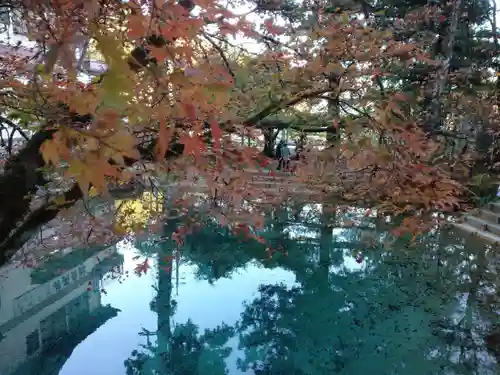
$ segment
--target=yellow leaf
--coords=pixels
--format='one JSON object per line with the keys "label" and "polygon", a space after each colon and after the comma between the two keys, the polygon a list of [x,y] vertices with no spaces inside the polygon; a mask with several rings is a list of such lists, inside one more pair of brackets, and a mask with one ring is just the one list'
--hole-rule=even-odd
{"label": "yellow leaf", "polygon": [[85,143],[87,150],[91,151],[98,150],[100,146],[97,138],[92,136],[88,136],[86,137],[85,138]]}
{"label": "yellow leaf", "polygon": [[65,197],[62,195],[60,195],[55,198],[54,202],[57,206],[61,206],[65,204],[66,202]]}
{"label": "yellow leaf", "polygon": [[123,130],[119,130],[114,134],[110,137],[106,139],[106,142],[114,148],[115,150],[126,151],[135,147],[136,142],[136,138],[132,136],[129,132]]}
{"label": "yellow leaf", "polygon": [[66,177],[73,177],[76,181],[81,189],[84,196],[87,196],[89,190],[90,184],[90,180],[87,174],[90,170],[88,166],[87,166],[79,160],[74,159],[70,161],[68,169],[65,174]]}
{"label": "yellow leaf", "polygon": [[107,138],[107,142],[115,151],[119,151],[123,155],[135,159],[140,159],[140,155],[136,147],[136,143],[137,139],[131,134],[125,131],[119,131],[112,136]]}
{"label": "yellow leaf", "polygon": [[96,191],[95,187],[92,186],[89,191],[88,196],[91,197],[96,197],[98,194],[97,189]]}
{"label": "yellow leaf", "polygon": [[41,145],[40,149],[43,158],[46,164],[58,165],[60,161],[60,159],[55,141],[51,140],[47,140]]}
{"label": "yellow leaf", "polygon": [[77,160],[74,159],[69,162],[69,167],[67,171],[66,172],[66,176],[69,177],[75,177],[80,174],[85,172],[85,166],[81,161]]}

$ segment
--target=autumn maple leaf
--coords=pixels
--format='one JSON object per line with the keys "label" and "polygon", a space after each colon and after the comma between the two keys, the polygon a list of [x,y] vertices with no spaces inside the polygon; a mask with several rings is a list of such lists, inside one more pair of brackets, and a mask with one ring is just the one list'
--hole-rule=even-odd
{"label": "autumn maple leaf", "polygon": [[220,149],[221,145],[221,130],[219,125],[217,121],[212,120],[211,123],[211,131],[215,149],[217,150]]}
{"label": "autumn maple leaf", "polygon": [[273,21],[272,19],[268,19],[264,21],[264,25],[269,33],[273,35],[278,35],[283,33],[284,32],[284,28],[274,26]]}
{"label": "autumn maple leaf", "polygon": [[172,238],[179,246],[183,245],[184,241],[182,237],[182,234],[177,231],[173,233],[172,234]]}
{"label": "autumn maple leaf", "polygon": [[147,258],[144,262],[140,263],[135,267],[134,271],[137,275],[141,276],[143,273],[146,274],[149,268],[149,263]]}
{"label": "autumn maple leaf", "polygon": [[193,155],[198,159],[199,159],[201,152],[206,150],[206,148],[204,144],[200,139],[200,138],[195,136],[183,135],[180,139],[180,143],[184,145],[184,155]]}

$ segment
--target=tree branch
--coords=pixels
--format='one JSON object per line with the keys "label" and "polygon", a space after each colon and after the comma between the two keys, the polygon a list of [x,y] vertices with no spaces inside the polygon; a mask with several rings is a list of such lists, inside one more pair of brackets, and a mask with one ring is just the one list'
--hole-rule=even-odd
{"label": "tree branch", "polygon": [[[60,209],[51,209],[52,205],[44,205],[30,214],[30,206],[32,198],[37,190],[38,186],[42,186],[46,183],[43,171],[45,163],[40,151],[40,146],[56,132],[49,125],[34,134],[21,151],[17,154],[10,156],[5,165],[4,171],[0,177],[0,200],[2,204],[0,208],[0,265],[6,262],[11,255],[27,240],[32,233],[32,228],[40,226],[53,219]],[[138,72],[147,66],[152,60],[147,53],[143,56],[146,46],[140,46],[131,51],[129,64],[134,71]],[[85,122],[92,118],[92,115],[81,115],[70,113],[66,109],[66,117],[69,122]],[[68,202],[69,206],[82,197],[82,192],[75,186],[65,194],[76,199]],[[168,44],[160,37],[152,36],[146,39],[146,43],[158,46],[158,42],[164,45]],[[144,57],[140,60],[135,57]]]}
{"label": "tree branch", "polygon": [[328,93],[332,91],[332,88],[323,88],[298,95],[291,99],[287,100],[283,100],[277,103],[273,103],[256,114],[247,119],[242,125],[249,126],[254,126],[258,124],[262,120],[270,115],[274,114],[281,110],[295,105],[307,99],[315,98],[322,94]]}
{"label": "tree branch", "polygon": [[206,33],[202,33],[206,40],[208,40],[211,44],[219,53],[225,65],[227,70],[232,77],[235,82],[236,80],[236,76],[231,67],[230,66],[229,62],[224,52],[221,47],[210,38]]}
{"label": "tree branch", "polygon": [[[9,160],[5,171],[10,172],[9,166],[14,166],[23,173],[14,174],[4,173],[0,179],[0,197],[3,202],[11,202],[11,204],[3,206],[0,210],[0,264],[4,263],[17,249],[23,245],[40,226],[54,219],[61,209],[69,208],[83,197],[83,193],[76,184],[68,191],[64,193],[65,203],[59,206],[50,201],[28,214],[31,197],[36,191],[36,187],[45,183],[41,169],[45,164],[39,152],[41,144],[46,140],[51,138],[55,130],[36,133],[29,143],[21,152],[16,160]],[[259,121],[272,114],[282,109],[296,104],[304,100],[329,92],[330,88],[309,92],[267,107],[244,122],[245,126],[257,126]],[[170,158],[182,155],[183,145],[174,142],[169,148],[165,157]],[[153,140],[150,146],[139,150],[144,160],[153,160],[156,140]],[[131,159],[126,161],[129,166],[136,161]],[[26,189],[19,189],[18,186],[26,186]]]}

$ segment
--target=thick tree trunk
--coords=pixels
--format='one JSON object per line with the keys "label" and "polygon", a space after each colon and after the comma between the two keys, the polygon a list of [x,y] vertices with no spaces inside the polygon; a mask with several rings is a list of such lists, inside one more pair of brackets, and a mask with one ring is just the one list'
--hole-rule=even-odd
{"label": "thick tree trunk", "polygon": [[[331,94],[331,98],[328,102],[328,109],[329,113],[335,120],[340,121],[340,116],[339,93],[335,92]],[[327,129],[326,138],[327,146],[333,146],[339,138],[338,129],[332,125]],[[340,76],[329,77],[329,85],[333,90],[338,91],[340,84]]]}
{"label": "thick tree trunk", "polygon": [[[39,150],[43,142],[51,137],[53,131],[40,131],[33,136],[19,153],[9,158],[5,165],[5,169],[0,178],[0,249],[13,230],[14,230],[29,211],[32,195],[36,193],[37,187],[46,184],[42,169],[45,164]],[[4,263],[9,255],[9,250],[14,250],[7,248],[0,252],[0,264]]]}
{"label": "thick tree trunk", "polygon": [[422,129],[431,137],[442,125],[443,118],[441,97],[448,83],[450,63],[453,56],[453,49],[458,29],[458,22],[462,5],[462,0],[452,0],[443,13],[447,15],[448,21],[448,26],[443,28],[434,46],[434,58],[440,62],[435,70],[433,76],[429,78],[427,87],[425,87],[425,115]]}
{"label": "thick tree trunk", "polygon": [[279,130],[275,130],[271,128],[267,128],[269,129],[263,129],[264,141],[264,145],[263,154],[268,157],[274,157],[275,155],[275,151],[274,153],[276,140]]}
{"label": "thick tree trunk", "polygon": [[[486,123],[476,124],[479,128],[476,132],[476,150],[479,157],[475,160],[474,172],[479,173],[498,172],[499,168],[494,166],[500,161],[500,141],[498,131],[495,127],[496,124]],[[491,15],[490,24],[494,47],[494,53],[497,57],[500,52],[500,45],[497,30],[497,24],[496,15],[497,11],[496,0],[491,0]],[[496,104],[500,107],[500,78],[497,76],[495,86]],[[498,73],[500,70],[500,64],[497,60],[493,66]]]}
{"label": "thick tree trunk", "polygon": [[[156,354],[156,358],[159,362],[158,371],[168,373],[170,369],[168,365],[172,363],[171,341],[172,333],[171,327],[172,309],[171,310],[172,302],[172,290],[173,286],[172,281],[172,266],[168,267],[159,267],[158,274],[158,288],[157,303],[156,307],[157,311],[157,339],[158,351]],[[161,253],[162,257],[171,256],[171,251],[163,253]]]}
{"label": "thick tree trunk", "polygon": [[319,286],[324,289],[329,287],[329,282],[328,282],[331,263],[331,254],[330,254],[333,241],[333,234],[332,225],[335,219],[333,212],[334,212],[332,205],[324,203],[322,209],[321,217],[322,225],[320,231],[320,249],[318,269],[319,279],[320,281]]}

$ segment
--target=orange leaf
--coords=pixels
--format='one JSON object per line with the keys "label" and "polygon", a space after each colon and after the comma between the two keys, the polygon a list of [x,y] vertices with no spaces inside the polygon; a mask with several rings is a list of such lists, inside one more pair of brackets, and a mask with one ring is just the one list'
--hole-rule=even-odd
{"label": "orange leaf", "polygon": [[163,62],[167,59],[168,55],[168,51],[166,47],[157,47],[149,46],[148,48],[150,52],[151,57],[155,58],[159,64]]}
{"label": "orange leaf", "polygon": [[52,163],[54,165],[58,165],[60,160],[60,157],[57,149],[57,145],[55,141],[50,139],[41,144],[40,150],[46,164]]}
{"label": "orange leaf", "polygon": [[212,120],[211,123],[211,131],[214,144],[214,148],[217,150],[219,150],[221,145],[221,130],[219,125],[217,121]]}
{"label": "orange leaf", "polygon": [[173,132],[171,127],[167,127],[167,126],[164,119],[160,119],[159,124],[159,135],[157,145],[157,154],[159,161],[163,160],[168,149],[171,138]]}
{"label": "orange leaf", "polygon": [[284,32],[284,28],[279,27],[275,27],[273,24],[273,20],[272,19],[268,19],[264,21],[264,24],[268,32],[273,35],[278,35],[283,33]]}
{"label": "orange leaf", "polygon": [[186,117],[191,120],[196,120],[197,118],[197,110],[195,105],[191,103],[182,103],[182,106],[186,114]]}
{"label": "orange leaf", "polygon": [[193,137],[188,135],[184,135],[180,137],[180,143],[184,145],[184,149],[183,154],[186,155],[193,155],[197,158],[199,158],[201,151],[205,151],[206,149],[205,145],[204,144],[200,139],[199,137],[195,136]]}
{"label": "orange leaf", "polygon": [[145,35],[146,29],[140,16],[136,15],[131,15],[128,19],[128,29],[129,27],[128,33],[129,37],[133,39],[137,39],[141,38]]}

